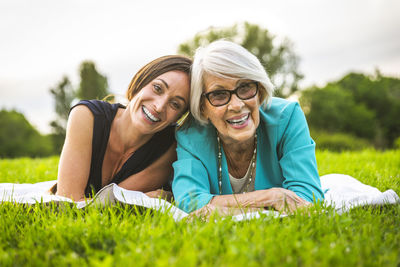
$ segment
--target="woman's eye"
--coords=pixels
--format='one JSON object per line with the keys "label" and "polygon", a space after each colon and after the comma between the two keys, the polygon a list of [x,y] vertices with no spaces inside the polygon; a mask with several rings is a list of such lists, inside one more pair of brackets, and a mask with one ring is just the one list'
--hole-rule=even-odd
{"label": "woman's eye", "polygon": [[163,92],[162,91],[162,90],[161,86],[160,86],[156,84],[154,84],[153,87],[154,92],[159,93]]}
{"label": "woman's eye", "polygon": [[172,103],[171,101],[171,105],[173,109],[178,110],[179,110],[181,106],[180,105],[178,102],[173,101]]}

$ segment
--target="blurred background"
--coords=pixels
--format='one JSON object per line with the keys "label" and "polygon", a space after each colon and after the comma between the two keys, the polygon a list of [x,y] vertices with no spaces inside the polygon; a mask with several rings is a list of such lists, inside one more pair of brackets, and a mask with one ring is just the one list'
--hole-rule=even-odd
{"label": "blurred background", "polygon": [[45,156],[59,154],[63,143],[69,107],[79,99],[102,99],[109,94],[115,95],[116,101],[124,101],[123,97],[131,79],[141,66],[158,57],[168,54],[178,54],[192,55],[196,47],[220,38],[225,38],[243,45],[260,59],[277,88],[276,96],[292,99],[300,102],[308,120],[312,137],[317,141],[317,148],[338,151],[370,148],[381,149],[400,148],[400,0],[346,0],[327,1],[307,0],[303,1],[287,0],[278,1],[260,0],[179,1],[75,0],[1,0],[0,8],[0,157]]}

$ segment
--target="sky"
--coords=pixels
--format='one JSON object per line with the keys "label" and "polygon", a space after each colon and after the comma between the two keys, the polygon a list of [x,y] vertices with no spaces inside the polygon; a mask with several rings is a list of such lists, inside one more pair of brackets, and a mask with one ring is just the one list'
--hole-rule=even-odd
{"label": "sky", "polygon": [[158,57],[168,54],[176,54],[178,45],[190,39],[197,33],[211,27],[228,27],[246,21],[267,29],[279,39],[288,38],[294,45],[293,49],[300,58],[299,70],[306,76],[300,84],[303,89],[312,85],[322,86],[327,82],[336,80],[351,71],[373,74],[377,68],[385,75],[400,77],[400,0],[273,0],[203,0],[199,1],[167,0],[129,1],[124,0],[0,0],[0,108],[15,109],[20,112],[42,133],[50,133],[49,121],[55,119],[54,102],[49,91],[65,76],[69,77],[75,87],[79,84],[78,67],[83,60],[93,60],[99,72],[107,76],[111,92],[123,96],[131,79],[141,66]]}

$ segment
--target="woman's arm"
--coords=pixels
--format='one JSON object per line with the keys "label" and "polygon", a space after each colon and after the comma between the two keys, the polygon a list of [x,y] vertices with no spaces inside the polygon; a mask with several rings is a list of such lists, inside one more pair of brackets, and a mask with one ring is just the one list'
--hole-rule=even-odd
{"label": "woman's arm", "polygon": [[75,201],[79,201],[84,199],[84,194],[88,181],[90,170],[92,148],[93,124],[94,118],[92,112],[85,105],[79,105],[72,109],[69,116],[66,133],[66,137],[60,158],[58,172],[57,191],[57,195],[64,196],[72,199]]}
{"label": "woman's arm", "polygon": [[324,199],[324,195],[321,186],[317,168],[315,152],[315,144],[310,136],[306,118],[298,103],[291,103],[282,114],[281,122],[278,131],[281,138],[277,147],[279,162],[284,180],[282,184],[283,188],[290,190],[294,192],[303,199],[312,202]]}
{"label": "woman's arm", "polygon": [[265,190],[260,190],[242,194],[214,196],[210,203],[199,209],[191,213],[189,218],[198,217],[208,220],[211,215],[215,213],[224,216],[226,215],[231,216],[245,212],[259,211],[260,208],[271,207],[278,211],[286,213],[292,212],[298,208],[310,205],[311,203],[306,201],[299,197],[292,191],[281,188],[272,188]]}
{"label": "woman's arm", "polygon": [[[140,172],[130,176],[119,184],[119,186],[129,190],[140,191],[145,193],[159,189],[165,184],[171,176],[173,171],[172,164],[176,159],[176,143],[174,142],[171,146],[163,155],[150,165],[146,168]],[[148,194],[152,197],[159,197],[154,191],[153,194]]]}
{"label": "woman's arm", "polygon": [[259,190],[242,194],[221,195],[215,196],[213,198],[210,202],[210,204],[221,207],[244,208],[262,208],[271,207],[278,211],[293,211],[299,207],[307,205],[309,203],[298,196],[292,191],[282,188],[269,188],[271,189]]}

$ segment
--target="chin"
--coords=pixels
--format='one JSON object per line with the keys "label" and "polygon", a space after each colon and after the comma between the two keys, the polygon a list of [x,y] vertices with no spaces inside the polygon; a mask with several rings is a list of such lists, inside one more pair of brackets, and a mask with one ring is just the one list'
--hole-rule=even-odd
{"label": "chin", "polygon": [[232,138],[239,142],[245,142],[253,139],[255,135],[255,131],[250,131],[252,132],[247,132],[236,136],[236,138]]}
{"label": "chin", "polygon": [[240,131],[240,132],[236,130],[227,132],[226,134],[221,134],[220,132],[221,137],[226,141],[224,142],[230,142],[227,140],[231,140],[231,142],[239,143],[246,142],[253,139],[255,135],[256,132],[255,129],[247,129],[249,130],[244,130]]}

